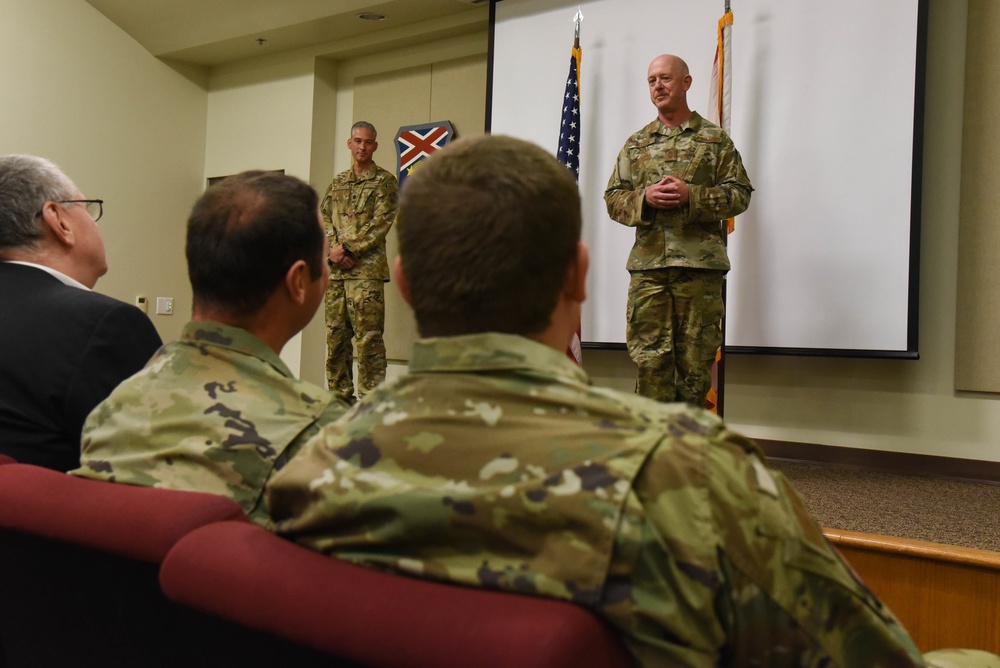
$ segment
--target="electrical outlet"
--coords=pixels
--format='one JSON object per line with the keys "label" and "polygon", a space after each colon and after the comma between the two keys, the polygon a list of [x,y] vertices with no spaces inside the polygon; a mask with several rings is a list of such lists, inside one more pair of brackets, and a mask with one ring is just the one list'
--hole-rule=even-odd
{"label": "electrical outlet", "polygon": [[141,295],[135,296],[135,306],[140,309],[144,313],[148,313],[148,305],[147,298]]}
{"label": "electrical outlet", "polygon": [[156,304],[156,314],[165,315],[173,315],[173,298],[165,297],[157,297]]}

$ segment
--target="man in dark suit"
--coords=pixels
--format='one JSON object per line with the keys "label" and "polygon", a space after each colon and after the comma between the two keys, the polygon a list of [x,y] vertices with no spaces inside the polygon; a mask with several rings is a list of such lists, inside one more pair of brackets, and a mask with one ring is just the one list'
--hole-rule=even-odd
{"label": "man in dark suit", "polygon": [[64,471],[79,466],[81,427],[88,414],[118,383],[140,369],[162,343],[149,318],[135,307],[90,290],[107,270],[105,251],[97,220],[102,214],[102,201],[86,199],[74,183],[52,162],[30,155],[0,155],[0,452],[21,461]]}

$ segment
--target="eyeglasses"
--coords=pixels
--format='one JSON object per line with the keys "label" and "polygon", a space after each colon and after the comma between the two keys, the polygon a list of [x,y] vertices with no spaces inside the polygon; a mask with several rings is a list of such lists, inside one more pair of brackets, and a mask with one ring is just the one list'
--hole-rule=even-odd
{"label": "eyeglasses", "polygon": [[82,200],[67,200],[57,201],[54,203],[63,204],[80,204],[85,207],[89,215],[93,218],[96,223],[103,215],[103,200],[99,199],[84,199]]}
{"label": "eyeglasses", "polygon": [[[57,204],[80,204],[84,206],[88,213],[96,223],[103,215],[103,200],[99,199],[82,199],[80,200],[67,200],[53,201]],[[35,215],[37,217],[42,215],[43,211],[39,210]]]}

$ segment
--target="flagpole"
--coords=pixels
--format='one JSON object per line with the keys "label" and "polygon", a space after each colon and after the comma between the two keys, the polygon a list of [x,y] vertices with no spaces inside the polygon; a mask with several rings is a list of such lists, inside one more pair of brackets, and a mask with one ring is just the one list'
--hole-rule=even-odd
{"label": "flagpole", "polygon": [[[722,340],[717,355],[714,383],[716,387],[714,410],[719,417],[723,417],[725,409],[725,388],[726,366],[725,344],[726,340],[726,315],[720,324],[722,331]],[[719,39],[717,56],[722,62],[717,63],[719,67],[718,76],[718,124],[725,129],[729,120],[724,113],[725,109],[724,80],[725,73],[724,69],[731,66],[725,62],[725,53],[723,41],[723,25],[720,20],[718,31]],[[728,240],[731,218],[727,221],[722,221],[720,232],[724,246],[728,246]],[[727,279],[723,279],[722,296],[723,304],[727,303]],[[731,14],[730,0],[724,0],[724,19]]]}
{"label": "flagpole", "polygon": [[[582,63],[582,50],[580,44],[580,30],[583,19],[582,6],[579,6],[573,20],[575,26],[573,47],[571,54],[569,72],[564,90],[563,105],[558,147],[556,153],[557,158],[571,170],[578,181],[579,175],[580,141],[581,137],[580,124],[580,82],[580,71]],[[567,356],[578,365],[582,367],[582,323],[578,321],[575,331],[566,351]]]}

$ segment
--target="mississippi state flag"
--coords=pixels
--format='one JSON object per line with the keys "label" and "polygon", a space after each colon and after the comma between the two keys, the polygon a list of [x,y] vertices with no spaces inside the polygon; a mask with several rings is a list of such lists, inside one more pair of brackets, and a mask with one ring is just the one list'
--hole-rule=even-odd
{"label": "mississippi state flag", "polygon": [[397,177],[400,190],[404,185],[407,176],[425,159],[438,149],[443,148],[455,134],[449,121],[440,121],[430,123],[400,127],[395,140],[397,151]]}

